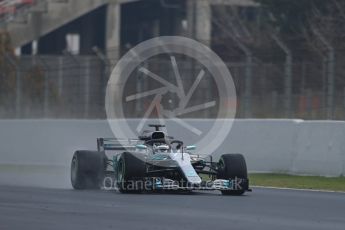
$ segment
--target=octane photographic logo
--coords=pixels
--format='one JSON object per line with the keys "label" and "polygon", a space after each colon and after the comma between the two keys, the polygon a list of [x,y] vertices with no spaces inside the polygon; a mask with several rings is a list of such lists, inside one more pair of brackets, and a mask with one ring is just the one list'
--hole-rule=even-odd
{"label": "octane photographic logo", "polygon": [[[118,62],[111,74],[107,87],[105,101],[107,119],[114,135],[119,139],[130,139],[137,138],[147,127],[148,123],[159,123],[167,126],[164,131],[189,145],[197,145],[199,154],[211,154],[222,144],[231,129],[236,112],[236,91],[232,77],[227,67],[218,55],[206,46],[194,40],[185,37],[173,36],[165,36],[151,39],[143,42],[128,51]],[[202,115],[207,118],[212,114],[212,119],[197,119]]]}
{"label": "octane photographic logo", "polygon": [[[145,180],[136,180],[138,181],[133,180],[125,181],[121,182],[121,187],[129,191],[156,191],[162,189],[160,185],[164,184],[164,178],[154,177],[156,178],[152,178]],[[114,178],[110,177],[105,177],[102,185],[104,190],[119,190],[119,186],[118,181],[114,180]],[[213,189],[226,190],[223,186],[218,184],[215,184],[213,180],[207,180],[203,185],[198,188],[201,190],[215,190]],[[240,185],[244,180],[240,178],[236,178],[234,179],[229,179],[228,184],[228,190],[241,190],[244,188]],[[170,184],[170,186],[165,186],[165,189],[171,191],[176,191],[180,190],[179,186],[173,186],[185,183],[185,180],[178,181],[180,182],[175,181],[174,184]],[[193,184],[187,183],[185,187],[184,186],[185,191],[190,191],[196,188]]]}

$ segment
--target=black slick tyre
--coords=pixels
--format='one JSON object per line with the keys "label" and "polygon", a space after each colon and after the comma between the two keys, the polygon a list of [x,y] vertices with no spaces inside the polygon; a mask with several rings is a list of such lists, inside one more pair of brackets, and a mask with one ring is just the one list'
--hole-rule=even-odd
{"label": "black slick tyre", "polygon": [[95,151],[79,150],[74,153],[71,164],[71,183],[73,188],[78,190],[91,189],[100,189],[103,180],[105,167],[106,157],[104,153]]}
{"label": "black slick tyre", "polygon": [[[229,180],[238,178],[242,178],[247,179],[248,177],[246,162],[244,156],[241,154],[225,154],[221,156],[221,157],[218,164],[218,170],[217,179],[222,179]],[[221,190],[222,194],[225,195],[240,195],[244,194],[245,190],[245,188],[237,190]]]}

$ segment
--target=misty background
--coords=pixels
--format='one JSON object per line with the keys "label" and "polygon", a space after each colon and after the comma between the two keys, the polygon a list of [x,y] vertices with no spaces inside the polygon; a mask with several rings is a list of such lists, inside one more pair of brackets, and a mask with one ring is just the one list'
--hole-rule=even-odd
{"label": "misty background", "polygon": [[[23,0],[19,1],[3,0],[0,4],[0,118],[64,118],[105,119],[104,98],[106,83],[115,64],[128,50],[141,42],[154,37],[172,35],[190,37],[207,45],[219,55],[227,65],[233,76],[237,91],[238,99],[237,118],[281,118],[326,119],[343,120],[345,113],[344,50],[344,38],[345,2],[340,0],[305,0],[301,1],[291,0],[164,0],[120,0],[116,1],[104,0]],[[195,70],[194,64],[184,58],[177,60],[181,73],[185,81],[194,76]],[[163,73],[167,79],[174,73],[166,68],[170,63],[160,59],[160,63],[150,63],[151,71]],[[216,88],[203,86],[208,93],[199,95],[194,102],[206,101],[216,96]],[[192,116],[199,118],[211,118],[215,116],[214,111],[205,111]],[[140,114],[136,106],[132,106],[132,114]],[[142,84],[139,79],[133,89]],[[145,85],[140,87],[145,90]]]}

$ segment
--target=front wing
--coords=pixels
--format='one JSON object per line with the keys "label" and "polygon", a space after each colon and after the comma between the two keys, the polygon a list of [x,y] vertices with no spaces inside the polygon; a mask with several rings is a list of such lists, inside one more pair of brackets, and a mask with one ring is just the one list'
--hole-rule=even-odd
{"label": "front wing", "polygon": [[[140,187],[144,190],[152,191],[155,190],[214,190],[227,191],[225,190],[234,191],[240,190],[251,191],[249,188],[249,180],[245,178],[238,178],[226,180],[221,179],[217,179],[213,181],[203,181],[199,184],[191,183],[183,183],[169,179],[165,178],[157,177],[148,177],[143,180],[133,181],[136,187]],[[183,186],[180,185],[183,184]]]}

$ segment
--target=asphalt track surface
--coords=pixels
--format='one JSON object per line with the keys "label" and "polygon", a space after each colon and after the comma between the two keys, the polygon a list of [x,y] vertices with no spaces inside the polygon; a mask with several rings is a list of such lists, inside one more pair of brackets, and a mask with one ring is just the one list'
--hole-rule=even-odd
{"label": "asphalt track surface", "polygon": [[136,194],[130,195],[120,194],[114,191],[75,191],[71,190],[0,186],[0,230],[35,230],[39,229],[74,230],[101,230],[105,229],[130,230],[148,229],[152,230],[179,229],[205,229],[209,230],[228,229],[282,230],[303,229],[325,229],[330,230],[345,229],[345,194],[339,193],[314,192],[264,189],[257,189],[245,196],[235,197],[222,196],[217,192],[208,192],[188,194]]}

